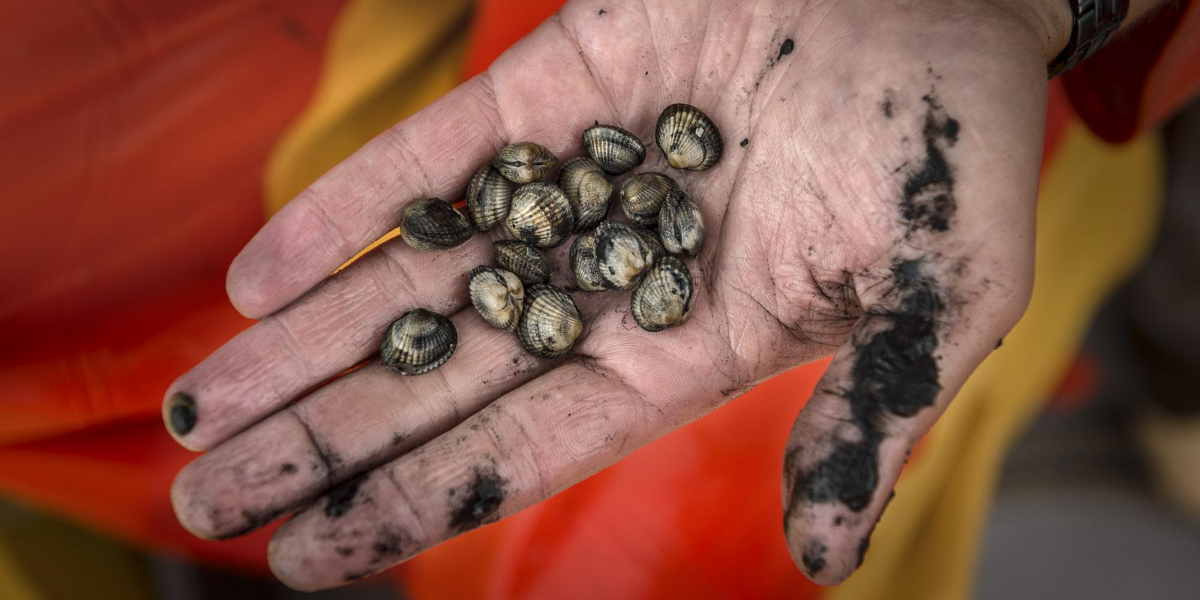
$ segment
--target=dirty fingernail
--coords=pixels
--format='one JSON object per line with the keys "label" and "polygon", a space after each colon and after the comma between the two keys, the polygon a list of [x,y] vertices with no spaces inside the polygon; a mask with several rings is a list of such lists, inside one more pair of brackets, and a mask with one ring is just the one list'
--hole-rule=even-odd
{"label": "dirty fingernail", "polygon": [[197,421],[196,404],[193,397],[183,392],[177,392],[168,399],[167,418],[167,425],[174,434],[181,436],[188,434],[194,427]]}

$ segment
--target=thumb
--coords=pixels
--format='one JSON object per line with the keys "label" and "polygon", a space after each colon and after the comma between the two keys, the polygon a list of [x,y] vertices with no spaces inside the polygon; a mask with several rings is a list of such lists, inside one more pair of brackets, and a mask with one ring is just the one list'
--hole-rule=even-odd
{"label": "thumb", "polygon": [[961,264],[948,266],[939,257],[897,261],[867,307],[794,425],[789,440],[783,473],[784,525],[792,560],[815,582],[827,585],[840,583],[860,566],[875,526],[892,495],[891,491],[912,447],[927,432],[974,369],[1018,319],[1028,300],[1027,283],[1022,293],[976,294],[968,303],[960,290],[980,288],[962,284],[970,275]]}

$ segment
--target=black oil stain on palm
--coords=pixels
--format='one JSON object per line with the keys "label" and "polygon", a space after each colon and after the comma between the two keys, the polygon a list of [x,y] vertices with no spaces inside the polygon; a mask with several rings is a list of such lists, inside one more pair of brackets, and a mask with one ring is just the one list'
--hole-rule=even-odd
{"label": "black oil stain on palm", "polygon": [[363,482],[368,478],[368,474],[363,474],[348,481],[334,489],[328,494],[326,504],[324,510],[326,516],[332,518],[337,518],[343,516],[351,509],[354,504],[355,499]]}
{"label": "black oil stain on palm", "polygon": [[788,38],[782,43],[778,54],[776,58],[776,63],[780,60],[785,56],[790,55],[793,51],[795,47],[794,41],[790,38]]}
{"label": "black oil stain on palm", "polygon": [[606,14],[608,12],[604,9],[600,9],[598,13],[598,16],[602,16]]}
{"label": "black oil stain on palm", "polygon": [[463,533],[491,521],[489,519],[499,507],[505,496],[505,489],[508,482],[499,476],[493,467],[475,468],[473,478],[462,494],[456,494],[457,490],[452,490],[448,493],[451,509],[450,528]]}
{"label": "black oil stain on palm", "polygon": [[748,138],[744,138],[740,143],[740,147],[744,148],[748,146],[749,142]]}
{"label": "black oil stain on palm", "polygon": [[[941,388],[935,353],[938,345],[937,328],[938,318],[945,307],[935,282],[923,275],[923,259],[896,263],[892,268],[893,287],[901,303],[894,311],[867,313],[871,320],[889,323],[887,327],[855,342],[857,354],[850,374],[850,388],[839,393],[849,401],[850,417],[848,424],[854,428],[854,434],[834,441],[832,453],[810,469],[796,471],[792,483],[790,504],[785,519],[785,528],[791,523],[791,516],[802,502],[817,504],[838,503],[858,513],[868,506],[879,482],[879,449],[884,437],[883,426],[888,416],[911,417],[933,404]],[[787,465],[795,468],[795,460],[788,460]]]}
{"label": "black oil stain on palm", "polygon": [[298,471],[297,467],[294,463],[286,462],[281,465],[280,469],[280,473],[288,475],[294,474]]}
{"label": "black oil stain on palm", "polygon": [[931,92],[922,98],[927,107],[922,135],[924,140],[925,156],[910,169],[904,182],[900,202],[900,212],[908,227],[908,235],[920,230],[943,232],[948,230],[957,209],[954,173],[946,158],[945,151],[957,143],[960,127],[959,122],[949,116],[939,102],[935,92]]}
{"label": "black oil stain on palm", "polygon": [[175,434],[180,436],[188,434],[194,427],[197,421],[197,412],[195,399],[189,394],[182,392],[177,392],[169,398],[168,425]]}

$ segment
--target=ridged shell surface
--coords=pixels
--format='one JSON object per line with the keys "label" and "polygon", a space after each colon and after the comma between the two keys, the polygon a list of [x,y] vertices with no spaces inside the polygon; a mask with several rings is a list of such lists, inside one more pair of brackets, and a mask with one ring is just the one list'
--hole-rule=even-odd
{"label": "ridged shell surface", "polygon": [[497,263],[500,267],[513,273],[526,285],[538,283],[548,283],[550,279],[550,266],[545,254],[540,250],[524,242],[513,240],[501,240],[494,243],[494,249]]}
{"label": "ridged shell surface", "polygon": [[691,258],[697,257],[702,249],[705,237],[705,227],[702,212],[686,193],[677,189],[668,195],[661,208],[659,220],[659,231],[663,245],[667,252],[674,254],[685,254]]}
{"label": "ridged shell surface", "polygon": [[660,240],[659,235],[652,230],[634,226],[633,231],[642,239],[649,251],[650,262],[655,263],[659,260],[667,255],[666,250]]}
{"label": "ridged shell surface", "polygon": [[625,291],[634,291],[644,274],[652,265],[652,250],[637,233],[622,223],[609,221],[599,225],[595,231],[595,256],[605,289]]}
{"label": "ridged shell surface", "polygon": [[620,199],[623,212],[631,221],[643,227],[657,227],[659,212],[667,194],[677,187],[675,183],[670,177],[653,171],[635,175],[625,180],[620,189]]}
{"label": "ridged shell surface", "polygon": [[403,375],[416,375],[428,372],[444,364],[453,354],[457,345],[457,333],[453,324],[446,316],[419,308],[405,313],[390,326],[385,333],[380,350],[383,365]]}
{"label": "ridged shell surface", "polygon": [[648,331],[655,332],[684,324],[690,318],[693,289],[691,276],[686,266],[676,257],[668,256],[657,263],[645,276],[631,297],[631,311],[639,326]]}
{"label": "ridged shell surface", "polygon": [[685,104],[673,104],[664,110],[657,121],[656,132],[656,141],[670,165],[675,168],[698,171],[708,169],[717,163],[723,153],[723,142],[719,131],[711,119],[696,107]]}
{"label": "ridged shell surface", "polygon": [[553,247],[562,244],[574,230],[574,215],[569,201],[561,189],[554,185],[542,182],[535,182],[520,187],[514,194],[511,209],[506,220],[507,227],[516,238],[537,247]]}
{"label": "ridged shell surface", "polygon": [[641,141],[631,133],[618,127],[607,125],[596,125],[583,132],[583,143],[588,153],[607,174],[620,175],[642,164],[646,157],[646,150]]}
{"label": "ridged shell surface", "polygon": [[594,230],[580,234],[576,237],[570,248],[569,255],[570,266],[575,276],[578,288],[585,291],[600,291],[605,289],[605,281],[600,272],[598,263],[595,254],[596,234]]}
{"label": "ridged shell surface", "polygon": [[476,309],[487,322],[496,328],[509,331],[515,331],[521,316],[524,300],[524,287],[518,277],[508,270],[483,266],[479,266],[470,273],[469,292],[471,300]]}
{"label": "ridged shell surface", "polygon": [[479,231],[488,231],[504,220],[508,215],[516,185],[503,176],[500,172],[489,164],[484,164],[472,177],[467,187],[466,196],[468,213],[472,225]]}
{"label": "ridged shell surface", "polygon": [[505,147],[494,157],[491,164],[505,177],[517,184],[527,184],[545,178],[558,163],[557,157],[543,146],[532,142],[519,142]]}
{"label": "ridged shell surface", "polygon": [[594,227],[604,219],[608,211],[613,189],[613,185],[608,179],[603,170],[594,160],[584,157],[576,157],[565,162],[558,174],[557,183],[566,195],[575,214],[575,231],[585,231]]}
{"label": "ridged shell surface", "polygon": [[424,251],[436,251],[454,248],[468,241],[473,233],[471,226],[466,217],[447,202],[436,198],[413,201],[404,210],[401,226],[401,237],[413,248]]}
{"label": "ridged shell surface", "polygon": [[539,284],[530,287],[526,293],[526,302],[523,316],[518,327],[518,337],[523,347],[534,356],[547,359],[557,358],[569,352],[583,331],[583,321],[578,309],[569,294],[558,288],[549,285]]}

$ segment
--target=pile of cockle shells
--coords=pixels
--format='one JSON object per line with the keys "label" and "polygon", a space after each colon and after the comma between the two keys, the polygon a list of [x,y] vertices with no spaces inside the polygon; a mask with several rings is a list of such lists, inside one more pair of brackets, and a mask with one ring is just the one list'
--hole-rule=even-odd
{"label": "pile of cockle shells", "polygon": [[[636,136],[618,127],[597,124],[583,132],[583,144],[589,156],[572,158],[563,163],[553,184],[545,180],[559,163],[555,154],[533,142],[511,143],[473,174],[466,191],[467,217],[441,198],[413,201],[404,211],[400,235],[413,248],[424,251],[446,250],[464,244],[476,230],[486,232],[503,222],[514,239],[494,242],[496,266],[479,266],[470,272],[469,291],[472,303],[487,322],[496,328],[516,332],[523,347],[535,357],[550,359],[567,354],[584,330],[583,319],[570,293],[550,284],[551,267],[541,248],[557,247],[577,233],[568,257],[579,291],[631,291],[631,314],[642,329],[654,332],[684,324],[690,318],[693,287],[688,267],[674,254],[696,259],[704,244],[705,228],[702,214],[695,202],[667,175],[648,171],[628,177],[618,187],[621,208],[630,224],[606,219],[615,184],[609,178],[622,175],[644,163],[646,148]],[[402,314],[387,330],[380,350],[384,365],[404,375],[422,374],[438,367],[451,357],[458,343],[455,327],[445,316],[420,308]],[[672,168],[699,171],[712,167],[721,157],[724,142],[712,120],[694,106],[675,104],[664,109],[656,124],[656,142]]]}

